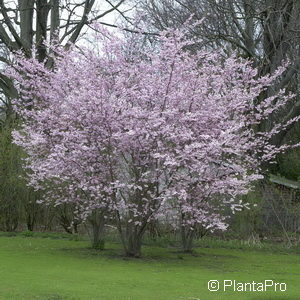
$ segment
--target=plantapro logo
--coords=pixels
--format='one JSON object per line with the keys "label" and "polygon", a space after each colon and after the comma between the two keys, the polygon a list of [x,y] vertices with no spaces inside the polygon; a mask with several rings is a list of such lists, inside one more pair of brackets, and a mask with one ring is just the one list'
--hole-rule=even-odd
{"label": "plantapro logo", "polygon": [[208,290],[213,292],[217,291],[221,291],[248,292],[268,292],[266,291],[284,292],[288,289],[286,283],[281,283],[275,282],[272,280],[265,280],[261,282],[254,282],[256,281],[248,282],[241,282],[234,280],[225,280],[221,281],[217,280],[212,280],[208,281]]}

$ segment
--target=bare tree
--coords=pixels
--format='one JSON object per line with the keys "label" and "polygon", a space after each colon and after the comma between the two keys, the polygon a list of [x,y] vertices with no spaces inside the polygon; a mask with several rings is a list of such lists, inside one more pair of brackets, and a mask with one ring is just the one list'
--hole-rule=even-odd
{"label": "bare tree", "polygon": [[[106,0],[99,1],[91,0],[11,0],[0,0],[0,63],[5,64],[11,63],[10,58],[10,53],[21,50],[29,57],[32,56],[32,47],[35,46],[37,58],[41,61],[46,61],[49,53],[49,51],[45,45],[45,41],[49,42],[54,39],[67,47],[72,43],[76,43],[85,29],[91,22],[102,19],[112,13],[115,12],[126,18],[125,14],[121,10],[126,0],[117,0],[117,2]],[[0,72],[0,95],[3,94],[6,100],[16,96],[16,91],[10,79]]]}
{"label": "bare tree", "polygon": [[[252,59],[254,65],[258,67],[261,75],[267,74],[277,69],[287,58],[291,63],[282,77],[268,92],[269,95],[280,89],[285,88],[299,94],[300,41],[300,0],[294,0],[172,0],[138,0],[140,9],[145,13],[154,28],[161,30],[170,27],[179,27],[192,15],[192,19],[199,20],[204,19],[201,25],[196,27],[191,34],[201,36],[203,42],[197,47],[204,47],[208,49],[221,49],[225,55],[229,55],[234,51],[243,57]],[[298,96],[294,103],[275,115],[272,119],[262,125],[268,130],[270,124],[282,120],[288,120],[300,114],[300,100]],[[287,133],[292,128],[288,128],[275,138],[274,143],[281,144]]]}

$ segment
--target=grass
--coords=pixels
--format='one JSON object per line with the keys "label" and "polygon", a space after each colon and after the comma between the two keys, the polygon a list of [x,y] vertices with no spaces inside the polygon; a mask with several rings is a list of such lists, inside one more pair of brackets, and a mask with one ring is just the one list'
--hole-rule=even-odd
{"label": "grass", "polygon": [[[204,241],[202,247],[197,248],[194,255],[180,253],[176,247],[163,248],[156,246],[145,246],[143,250],[144,257],[140,259],[129,259],[122,257],[120,246],[114,242],[107,245],[107,250],[101,252],[90,249],[88,241],[79,239],[75,240],[70,240],[67,235],[47,234],[35,234],[23,233],[13,236],[6,236],[0,233],[0,299],[33,299],[46,299],[58,300],[62,299],[139,300],[177,300],[243,299],[258,300],[273,299],[278,300],[289,299],[293,300],[300,299],[300,256],[293,252],[281,250],[273,252],[271,248],[261,250],[257,249],[244,248],[240,249],[238,242],[217,244],[208,240]],[[261,282],[267,280],[287,283],[287,292],[236,292],[232,291],[220,292],[210,292],[207,288],[207,282],[212,279],[216,279],[221,281],[225,279],[236,280],[240,282]]]}

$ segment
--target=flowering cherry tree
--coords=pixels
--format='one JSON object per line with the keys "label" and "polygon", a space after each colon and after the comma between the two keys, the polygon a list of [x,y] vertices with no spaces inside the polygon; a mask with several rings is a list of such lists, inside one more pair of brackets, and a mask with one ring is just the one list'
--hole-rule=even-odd
{"label": "flowering cherry tree", "polygon": [[[17,56],[15,69],[8,70],[10,74],[19,84],[20,99],[16,101],[16,110],[23,119],[23,126],[14,133],[15,142],[26,150],[28,156],[26,163],[30,185],[46,191],[44,201],[53,201],[57,205],[70,202],[76,205],[78,215],[84,219],[94,218],[94,241],[103,241],[104,225],[112,220],[117,225],[126,254],[132,256],[140,256],[143,236],[149,222],[169,213],[176,213],[180,222],[184,250],[191,250],[193,237],[198,225],[210,230],[226,230],[226,218],[221,215],[224,209],[238,210],[248,205],[240,201],[240,196],[248,193],[252,183],[262,177],[260,167],[262,162],[272,161],[276,155],[291,145],[276,147],[271,144],[271,138],[290,124],[277,124],[270,132],[260,132],[256,129],[260,122],[286,104],[293,97],[282,92],[269,98],[258,101],[261,95],[284,70],[280,69],[275,74],[259,78],[251,63],[233,56],[227,59],[215,52],[194,51],[190,45],[195,42],[185,38],[185,29],[162,32],[156,45],[143,45],[134,39],[125,40],[100,28],[101,32],[97,37],[98,51],[74,48],[65,53],[56,47],[55,69],[50,71],[33,58],[27,59]],[[297,118],[288,122],[296,122]]]}

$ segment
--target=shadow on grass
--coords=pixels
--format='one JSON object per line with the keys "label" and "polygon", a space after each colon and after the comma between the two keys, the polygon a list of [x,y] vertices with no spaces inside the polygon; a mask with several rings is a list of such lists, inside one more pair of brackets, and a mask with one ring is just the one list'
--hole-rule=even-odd
{"label": "shadow on grass", "polygon": [[88,259],[103,261],[116,261],[136,264],[142,264],[157,263],[161,265],[170,265],[182,268],[188,267],[189,268],[203,268],[209,270],[213,270],[219,273],[230,273],[236,271],[227,262],[233,259],[235,260],[240,258],[238,256],[222,254],[204,253],[200,252],[186,253],[179,250],[159,248],[160,247],[145,247],[142,257],[138,258],[130,257],[125,256],[122,248],[117,244],[108,244],[106,249],[102,250],[96,250],[88,247],[82,248],[66,248],[54,249],[62,254],[79,259]]}

